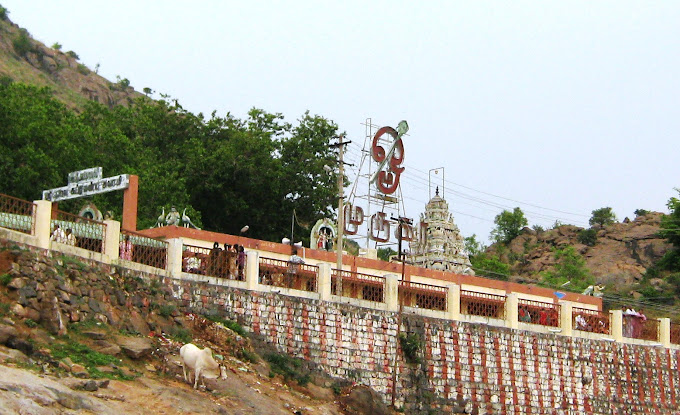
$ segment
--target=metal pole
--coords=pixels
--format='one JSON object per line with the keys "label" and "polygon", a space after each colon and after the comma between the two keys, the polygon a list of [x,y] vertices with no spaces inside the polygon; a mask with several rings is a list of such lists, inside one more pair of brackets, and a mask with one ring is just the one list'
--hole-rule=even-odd
{"label": "metal pole", "polygon": [[338,207],[337,244],[337,261],[336,268],[338,273],[337,280],[337,295],[342,296],[342,256],[344,232],[344,189],[343,178],[344,174],[343,151],[343,141],[344,135],[340,135],[338,145]]}

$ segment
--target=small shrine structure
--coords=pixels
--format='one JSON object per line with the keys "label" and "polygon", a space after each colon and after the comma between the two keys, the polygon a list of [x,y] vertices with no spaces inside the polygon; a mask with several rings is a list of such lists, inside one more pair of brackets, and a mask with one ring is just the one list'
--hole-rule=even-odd
{"label": "small shrine structure", "polygon": [[409,257],[410,262],[416,266],[467,275],[474,275],[469,258],[464,248],[464,241],[459,229],[454,223],[453,215],[449,213],[448,203],[439,194],[439,189],[437,188],[435,195],[427,204],[425,212],[421,214],[421,220],[417,240],[410,243],[411,253]]}

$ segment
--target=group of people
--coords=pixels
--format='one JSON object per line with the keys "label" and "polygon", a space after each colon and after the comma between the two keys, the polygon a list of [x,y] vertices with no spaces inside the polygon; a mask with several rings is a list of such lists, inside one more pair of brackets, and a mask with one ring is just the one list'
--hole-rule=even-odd
{"label": "group of people", "polygon": [[72,229],[68,228],[65,232],[60,226],[61,225],[56,224],[50,238],[53,241],[73,246],[77,245],[76,244],[76,239],[72,232]]}
{"label": "group of people", "polygon": [[243,246],[238,244],[230,245],[225,243],[223,250],[220,246],[218,242],[215,242],[207,260],[207,271],[208,275],[232,279],[245,280],[244,273],[246,258],[246,254]]}
{"label": "group of people", "polygon": [[535,312],[533,319],[530,311],[525,307],[523,306],[518,309],[518,320],[521,322],[538,324],[548,326],[557,326],[559,322],[558,321],[558,315],[556,309],[542,308]]}
{"label": "group of people", "polygon": [[640,338],[647,318],[642,309],[638,311],[631,307],[624,306],[622,307],[623,317],[623,336],[631,338]]}

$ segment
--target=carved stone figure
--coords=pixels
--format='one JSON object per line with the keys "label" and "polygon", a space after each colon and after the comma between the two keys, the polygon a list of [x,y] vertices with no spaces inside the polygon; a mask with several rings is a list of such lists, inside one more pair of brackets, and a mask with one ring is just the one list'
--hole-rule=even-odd
{"label": "carved stone figure", "polygon": [[161,215],[157,218],[157,221],[155,227],[159,227],[163,226],[163,223],[165,219],[165,209],[163,206]]}
{"label": "carved stone figure", "polygon": [[172,206],[170,212],[166,215],[165,220],[167,225],[170,226],[174,225],[177,226],[180,224],[180,215],[178,211],[176,210],[175,206]]}
{"label": "carved stone figure", "polygon": [[190,218],[186,213],[187,208],[186,207],[183,211],[182,216],[182,222],[184,227],[187,228],[191,226],[192,227],[196,229],[201,229],[199,228],[193,224]]}

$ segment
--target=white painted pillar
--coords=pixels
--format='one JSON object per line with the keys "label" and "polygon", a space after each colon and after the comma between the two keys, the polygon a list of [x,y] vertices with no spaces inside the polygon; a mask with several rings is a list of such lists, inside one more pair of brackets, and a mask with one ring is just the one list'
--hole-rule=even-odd
{"label": "white painted pillar", "polygon": [[399,311],[398,289],[399,287],[399,277],[393,274],[385,275],[385,294],[384,292],[386,306],[388,311]]}
{"label": "white painted pillar", "polygon": [[661,343],[663,347],[670,348],[671,342],[670,334],[671,328],[671,322],[670,318],[659,318],[659,343]]}
{"label": "white painted pillar", "polygon": [[610,310],[610,325],[611,335],[614,340],[618,342],[623,342],[623,310]]}
{"label": "white painted pillar", "polygon": [[117,260],[119,257],[119,252],[120,232],[121,226],[120,222],[112,220],[106,220],[102,221],[106,224],[106,230],[104,240],[104,250],[103,254],[107,256],[110,262],[112,260]]}
{"label": "white painted pillar", "polygon": [[34,234],[36,238],[37,246],[44,249],[50,249],[51,222],[52,206],[52,202],[45,200],[38,200],[33,202],[36,204],[35,227]]}
{"label": "white painted pillar", "polygon": [[259,251],[250,251],[250,250],[246,252],[247,256],[246,265],[246,283],[247,289],[255,291],[260,291],[259,276]]}
{"label": "white painted pillar", "polygon": [[516,293],[508,293],[506,297],[506,326],[510,328],[516,329],[519,327],[518,322],[518,309],[519,299]]}
{"label": "white painted pillar", "polygon": [[182,256],[183,250],[183,242],[182,238],[173,238],[167,240],[168,244],[168,253],[167,270],[170,276],[176,278],[181,278],[183,260]]}
{"label": "white painted pillar", "polygon": [[318,291],[320,300],[325,301],[330,301],[331,295],[331,285],[332,281],[331,274],[331,264],[327,263],[319,263],[318,284]]}
{"label": "white painted pillar", "polygon": [[572,302],[563,300],[558,302],[560,306],[560,321],[559,326],[562,330],[561,333],[566,336],[572,336],[573,332],[573,306]]}
{"label": "white painted pillar", "polygon": [[461,290],[460,285],[454,284],[448,284],[447,287],[447,315],[449,319],[454,320],[460,320],[460,296]]}

